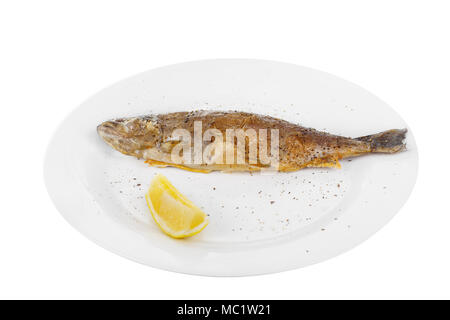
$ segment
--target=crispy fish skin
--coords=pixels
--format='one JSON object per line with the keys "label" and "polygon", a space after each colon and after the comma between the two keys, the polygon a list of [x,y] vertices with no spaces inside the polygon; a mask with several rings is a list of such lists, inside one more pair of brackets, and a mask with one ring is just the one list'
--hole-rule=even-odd
{"label": "crispy fish skin", "polygon": [[[259,159],[257,164],[227,164],[214,163],[204,164],[176,164],[171,159],[171,150],[180,142],[172,139],[172,132],[176,129],[185,129],[194,137],[194,121],[201,121],[203,132],[208,129],[218,129],[225,139],[227,129],[253,129],[257,132],[261,129],[279,129],[279,163],[278,170],[283,172],[294,171],[308,167],[340,167],[339,160],[344,158],[357,156],[370,153],[395,153],[405,149],[404,141],[407,129],[394,129],[363,137],[351,138],[334,135],[297,125],[277,118],[250,113],[233,111],[222,112],[201,110],[190,112],[182,112],[117,119],[104,122],[97,127],[98,134],[112,147],[122,153],[145,159],[149,164],[159,166],[173,166],[192,171],[207,172],[216,170],[225,171],[256,171],[266,166]],[[245,159],[248,160],[248,144],[245,150]],[[267,143],[267,149],[270,150],[270,136]]]}

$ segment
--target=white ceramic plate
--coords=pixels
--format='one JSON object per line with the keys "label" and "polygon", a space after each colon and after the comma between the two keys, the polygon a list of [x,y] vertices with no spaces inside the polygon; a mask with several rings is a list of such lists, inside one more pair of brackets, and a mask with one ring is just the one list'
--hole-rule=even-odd
{"label": "white ceramic plate", "polygon": [[[58,210],[76,229],[101,246],[130,259],[154,267],[183,273],[217,276],[237,276],[263,274],[301,267],[322,261],[346,251],[365,240],[390,220],[406,201],[415,183],[417,172],[417,155],[415,142],[410,130],[407,136],[407,152],[393,155],[376,154],[342,161],[342,169],[307,169],[296,172],[267,175],[243,173],[192,173],[177,169],[148,167],[143,161],[120,154],[105,144],[96,134],[96,125],[107,119],[133,115],[203,109],[248,111],[277,117],[340,135],[357,137],[393,128],[407,127],[406,123],[386,104],[362,88],[326,73],[285,63],[254,60],[209,60],[174,65],[149,71],[120,82],[100,92],[81,105],[64,120],[54,135],[47,152],[45,164],[45,180],[50,195]],[[153,222],[146,205],[144,195],[153,176],[158,172],[166,175],[178,189],[210,215],[210,224],[203,232],[189,239],[175,240],[164,235]]]}

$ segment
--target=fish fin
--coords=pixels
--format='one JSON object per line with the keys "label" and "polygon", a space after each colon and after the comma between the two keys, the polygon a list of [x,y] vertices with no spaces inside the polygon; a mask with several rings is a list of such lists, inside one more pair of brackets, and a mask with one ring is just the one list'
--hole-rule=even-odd
{"label": "fish fin", "polygon": [[336,168],[340,169],[341,168],[341,164],[339,163],[338,158],[330,158],[320,159],[321,158],[314,160],[307,164],[306,167],[323,167]]}
{"label": "fish fin", "polygon": [[407,129],[393,129],[389,130],[375,134],[361,137],[354,139],[357,140],[366,142],[370,144],[371,152],[382,153],[395,153],[406,149],[406,145],[404,142],[407,131]]}
{"label": "fish fin", "polygon": [[151,166],[159,167],[163,168],[164,167],[170,166],[174,167],[188,171],[194,172],[205,173],[209,173],[213,170],[204,169],[200,169],[192,168],[187,166],[169,163],[164,162],[155,160],[146,160],[145,163],[147,163]]}
{"label": "fish fin", "polygon": [[341,167],[340,162],[336,160],[337,161],[332,161],[319,163],[315,163],[312,167],[323,167],[336,168],[340,169]]}
{"label": "fish fin", "polygon": [[168,166],[170,164],[161,161],[153,160],[145,160],[144,162],[150,165],[151,166],[159,167],[163,168]]}
{"label": "fish fin", "polygon": [[250,165],[245,165],[239,166],[235,165],[233,166],[229,166],[222,169],[220,171],[224,173],[241,172],[257,172],[261,171],[262,168],[266,168],[266,166]]}

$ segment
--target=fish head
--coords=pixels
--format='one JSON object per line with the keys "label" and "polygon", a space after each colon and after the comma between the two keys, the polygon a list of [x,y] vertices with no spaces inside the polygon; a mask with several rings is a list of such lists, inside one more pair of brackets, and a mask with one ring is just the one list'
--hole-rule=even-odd
{"label": "fish head", "polygon": [[154,117],[143,116],[145,117],[122,118],[106,121],[97,126],[97,132],[104,141],[115,149],[125,154],[132,155],[139,157],[144,149],[152,148],[156,146],[160,138],[160,126]]}

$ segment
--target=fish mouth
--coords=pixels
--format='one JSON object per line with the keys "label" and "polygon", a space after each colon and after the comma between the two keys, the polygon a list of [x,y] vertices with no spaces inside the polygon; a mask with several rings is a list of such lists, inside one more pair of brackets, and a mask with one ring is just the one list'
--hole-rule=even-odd
{"label": "fish mouth", "polygon": [[122,153],[129,155],[137,156],[137,152],[145,145],[142,140],[138,138],[134,135],[134,131],[129,129],[126,125],[128,119],[115,119],[106,121],[97,126],[97,132],[100,137],[109,145],[113,148]]}
{"label": "fish mouth", "polygon": [[97,126],[97,132],[100,137],[107,143],[112,146],[116,148],[117,147],[117,143],[120,138],[123,138],[123,134],[121,134],[120,122],[116,120],[109,120],[111,121],[106,121]]}
{"label": "fish mouth", "polygon": [[101,137],[114,135],[117,136],[121,136],[122,129],[124,120],[122,119],[116,119],[114,120],[109,120],[104,122],[97,126],[97,131],[98,133]]}

